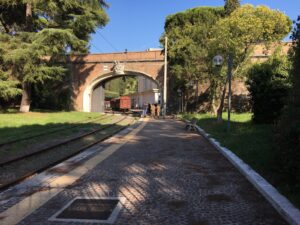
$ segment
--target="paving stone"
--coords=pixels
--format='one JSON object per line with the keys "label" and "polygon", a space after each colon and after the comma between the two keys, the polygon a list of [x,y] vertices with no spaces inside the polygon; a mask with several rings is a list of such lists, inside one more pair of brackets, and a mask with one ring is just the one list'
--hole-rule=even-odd
{"label": "paving stone", "polygon": [[115,224],[120,225],[230,225],[283,225],[287,224],[272,207],[238,171],[218,152],[200,136],[192,132],[185,132],[183,123],[171,120],[150,120],[144,129],[134,138],[84,176],[19,223],[23,225],[40,225],[69,224],[86,225],[90,223],[71,223],[48,221],[49,218],[75,197],[85,196],[94,197],[125,197],[126,200]]}

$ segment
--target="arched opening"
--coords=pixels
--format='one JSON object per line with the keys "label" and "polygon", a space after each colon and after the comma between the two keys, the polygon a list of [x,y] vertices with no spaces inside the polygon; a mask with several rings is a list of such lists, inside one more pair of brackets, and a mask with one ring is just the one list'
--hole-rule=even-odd
{"label": "arched opening", "polygon": [[161,89],[159,83],[155,80],[149,75],[140,72],[130,71],[126,71],[125,74],[119,75],[115,75],[114,73],[110,73],[100,76],[90,83],[84,92],[83,101],[83,111],[88,112],[102,112],[114,110],[117,110],[114,103],[115,102],[126,97],[127,105],[130,105],[130,109],[143,109],[147,104],[151,104],[156,103],[160,104],[160,91]]}

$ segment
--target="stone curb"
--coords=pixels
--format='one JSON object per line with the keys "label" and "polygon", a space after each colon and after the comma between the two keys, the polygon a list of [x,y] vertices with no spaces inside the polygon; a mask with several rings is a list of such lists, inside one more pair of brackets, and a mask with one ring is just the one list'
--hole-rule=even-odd
{"label": "stone curb", "polygon": [[[292,225],[300,225],[300,212],[287,198],[282,195],[269,183],[261,176],[255,171],[247,164],[243,162],[240,158],[227,148],[221,146],[221,144],[213,138],[210,137],[210,134],[206,133],[203,129],[196,125],[198,132],[212,144],[216,149],[236,167],[247,179],[267,200],[278,212],[284,219]],[[191,121],[185,120],[186,123]]]}

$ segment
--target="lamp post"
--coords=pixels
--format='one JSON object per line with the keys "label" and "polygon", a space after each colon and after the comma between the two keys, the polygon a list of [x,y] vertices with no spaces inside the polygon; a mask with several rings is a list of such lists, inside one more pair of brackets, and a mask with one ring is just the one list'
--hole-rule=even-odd
{"label": "lamp post", "polygon": [[[229,54],[227,63],[228,68],[227,72],[228,82],[228,117],[227,127],[227,131],[230,131],[230,127],[231,113],[231,98],[232,94],[231,87],[232,69],[233,65],[233,55],[231,54]],[[213,58],[213,65],[218,67],[222,66],[223,62],[224,61],[222,56],[218,55]]]}
{"label": "lamp post", "polygon": [[179,102],[178,100],[179,106],[178,105],[179,113],[182,112],[182,91],[179,87],[177,90],[177,91],[179,99],[178,98]]}
{"label": "lamp post", "polygon": [[167,113],[167,50],[168,52],[167,46],[168,42],[168,38],[166,35],[165,40],[165,51],[164,58],[165,56],[164,61],[164,80],[163,97],[163,116],[165,117]]}
{"label": "lamp post", "polygon": [[228,80],[228,87],[229,85],[228,90],[229,88],[228,93],[228,119],[227,130],[229,133],[230,129],[230,125],[231,115],[230,116],[231,110],[231,98],[232,94],[231,87],[232,69],[233,65],[233,58],[232,54],[229,54],[228,61],[228,68],[227,72]]}

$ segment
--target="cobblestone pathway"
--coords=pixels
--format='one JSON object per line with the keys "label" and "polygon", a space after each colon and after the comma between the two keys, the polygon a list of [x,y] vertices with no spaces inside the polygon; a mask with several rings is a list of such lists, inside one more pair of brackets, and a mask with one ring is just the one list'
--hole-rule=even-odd
{"label": "cobblestone pathway", "polygon": [[266,201],[224,157],[214,149],[200,136],[194,133],[184,131],[184,124],[180,122],[156,120],[150,120],[144,129],[133,139],[71,186],[52,199],[46,204],[19,223],[23,225],[72,224],[82,225],[83,223],[48,222],[49,218],[74,197],[83,196],[99,197],[118,196],[124,196],[126,200],[115,224],[122,225],[233,225],[282,225],[287,224]]}

